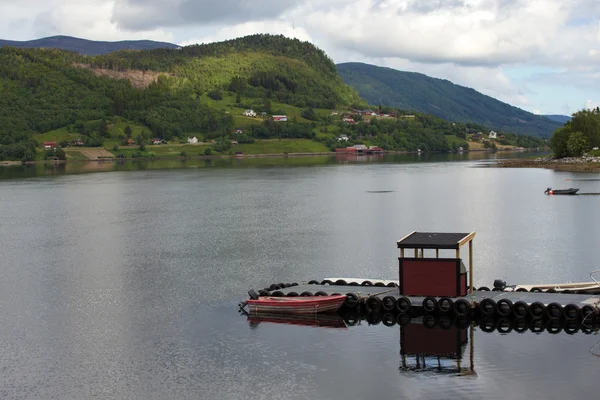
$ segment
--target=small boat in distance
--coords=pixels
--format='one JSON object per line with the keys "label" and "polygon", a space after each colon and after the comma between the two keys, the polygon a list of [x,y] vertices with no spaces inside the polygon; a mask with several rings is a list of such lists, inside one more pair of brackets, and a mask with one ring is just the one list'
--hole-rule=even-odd
{"label": "small boat in distance", "polygon": [[257,313],[290,314],[305,314],[328,313],[336,312],[342,305],[348,296],[345,295],[337,295],[333,296],[316,296],[294,297],[286,297],[262,296],[255,298],[250,298],[241,306],[248,305],[249,311]]}
{"label": "small boat in distance", "polygon": [[573,195],[577,193],[579,189],[578,188],[560,189],[553,189],[549,187],[544,191],[545,194],[552,195],[559,195],[557,194],[564,195]]}

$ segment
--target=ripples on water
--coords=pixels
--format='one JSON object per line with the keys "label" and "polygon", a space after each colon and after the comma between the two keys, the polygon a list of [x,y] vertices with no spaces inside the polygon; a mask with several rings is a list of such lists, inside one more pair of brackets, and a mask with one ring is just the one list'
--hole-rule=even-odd
{"label": "ripples on water", "polygon": [[[237,312],[237,303],[246,297],[246,290],[279,281],[289,282],[334,276],[397,277],[396,240],[414,230],[478,232],[474,242],[476,285],[490,285],[495,277],[511,283],[583,281],[596,265],[600,218],[596,196],[550,198],[542,193],[547,186],[558,186],[568,178],[591,178],[595,175],[557,173],[545,170],[468,169],[473,163],[389,163],[378,164],[247,168],[199,168],[179,170],[148,170],[5,180],[0,184],[0,250],[2,254],[0,289],[0,398],[119,399],[340,399],[557,398],[596,397],[599,359],[588,352],[600,339],[592,334],[483,332],[479,326],[462,350],[464,367],[469,363],[472,342],[475,376],[402,369],[401,328],[368,319],[342,329],[252,322]],[[600,191],[595,181],[581,182],[581,191]],[[381,195],[367,191],[393,191]]]}

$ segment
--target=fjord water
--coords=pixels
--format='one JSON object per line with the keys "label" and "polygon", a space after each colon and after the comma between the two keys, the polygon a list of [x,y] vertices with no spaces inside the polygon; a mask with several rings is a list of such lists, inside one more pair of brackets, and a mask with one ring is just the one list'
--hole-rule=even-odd
{"label": "fjord water", "polygon": [[[3,170],[0,185],[0,254],[0,398],[115,399],[363,399],[373,397],[384,399],[579,398],[596,396],[600,359],[589,352],[600,337],[582,334],[486,333],[476,328],[473,343],[474,376],[401,370],[400,328],[365,323],[344,330],[267,323],[251,324],[236,309],[248,290],[279,282],[300,282],[334,275],[396,279],[398,253],[394,242],[412,231],[478,232],[474,242],[475,285],[490,285],[496,277],[511,283],[544,283],[589,280],[589,271],[599,268],[600,196],[545,196],[544,188],[578,186],[581,192],[600,192],[600,181],[569,181],[565,178],[600,178],[597,174],[577,174],[538,169],[481,168],[478,160],[419,162],[415,159],[388,158],[364,163],[336,159],[321,163],[278,161],[208,165],[205,160],[184,163],[180,169],[154,169],[152,163],[135,171],[122,171],[111,163],[112,172],[70,175],[64,170],[17,167]],[[468,345],[463,363],[469,364]]]}

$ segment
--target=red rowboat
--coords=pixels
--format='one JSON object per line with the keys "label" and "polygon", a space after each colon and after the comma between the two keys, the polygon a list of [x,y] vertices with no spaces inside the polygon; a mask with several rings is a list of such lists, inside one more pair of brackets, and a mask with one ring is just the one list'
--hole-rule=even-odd
{"label": "red rowboat", "polygon": [[317,296],[295,297],[276,297],[262,296],[257,299],[250,299],[246,302],[251,312],[283,313],[284,314],[309,314],[334,312],[339,309],[346,299],[346,295],[338,295],[334,296]]}

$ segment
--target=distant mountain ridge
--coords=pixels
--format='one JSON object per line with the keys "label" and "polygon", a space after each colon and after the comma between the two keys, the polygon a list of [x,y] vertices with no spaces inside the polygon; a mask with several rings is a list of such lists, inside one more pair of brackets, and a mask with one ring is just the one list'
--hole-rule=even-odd
{"label": "distant mountain ridge", "polygon": [[50,48],[71,51],[90,56],[106,54],[121,50],[149,50],[163,48],[178,49],[180,46],[171,43],[148,40],[136,40],[116,41],[112,42],[108,41],[96,41],[66,36],[53,36],[27,41],[20,41],[0,40],[0,47],[7,46],[21,48]]}
{"label": "distant mountain ridge", "polygon": [[550,115],[542,115],[542,116],[554,121],[558,122],[563,124],[571,120],[571,117],[566,115],[557,115],[554,114]]}
{"label": "distant mountain ridge", "polygon": [[457,85],[449,81],[431,77],[418,73],[401,71],[362,63],[337,63],[337,69],[344,82],[357,90],[360,96],[372,104],[378,104],[431,114],[450,121],[463,122],[470,122],[492,127],[493,129],[542,137],[550,137],[556,129],[565,124],[555,119],[533,114],[478,92],[471,88]]}

